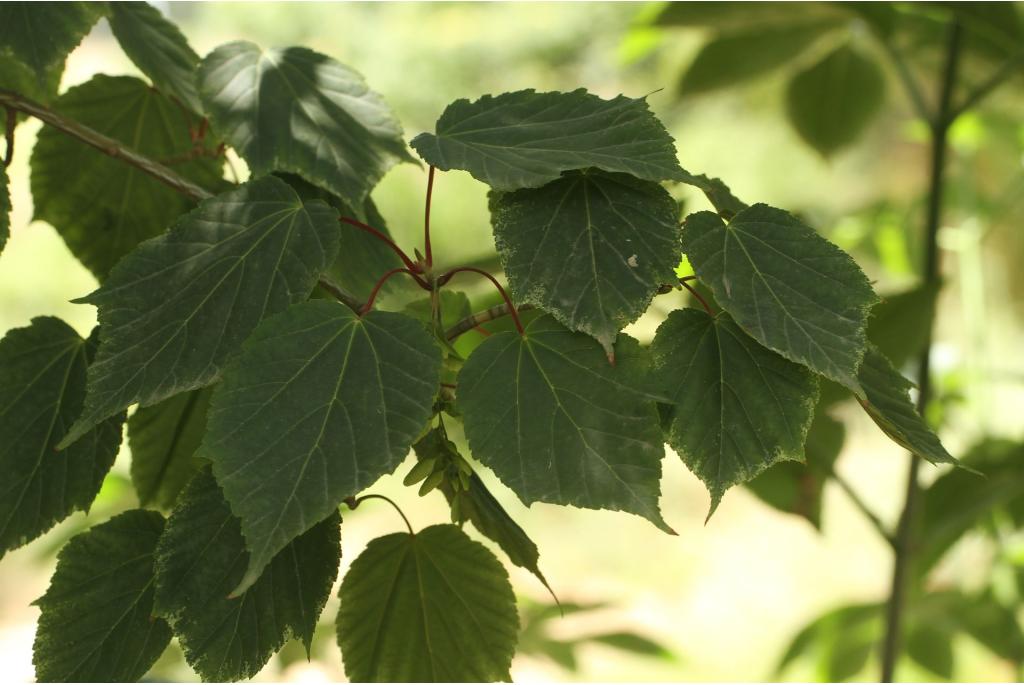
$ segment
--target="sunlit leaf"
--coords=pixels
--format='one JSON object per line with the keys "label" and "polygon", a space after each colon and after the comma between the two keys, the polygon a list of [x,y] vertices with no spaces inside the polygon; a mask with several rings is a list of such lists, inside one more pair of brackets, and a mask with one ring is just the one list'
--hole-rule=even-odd
{"label": "sunlit leaf", "polygon": [[6,52],[29,67],[41,82],[47,80],[53,68],[62,66],[66,57],[81,41],[100,17],[106,12],[106,3],[92,2],[17,2],[0,2],[0,53]]}

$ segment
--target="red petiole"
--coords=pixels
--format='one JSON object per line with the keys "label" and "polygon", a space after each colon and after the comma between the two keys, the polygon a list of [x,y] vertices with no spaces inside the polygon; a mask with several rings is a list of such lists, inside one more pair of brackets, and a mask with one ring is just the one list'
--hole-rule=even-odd
{"label": "red petiole", "polygon": [[403,267],[398,267],[388,271],[377,281],[366,302],[360,310],[359,315],[363,316],[371,310],[374,302],[380,290],[389,278],[394,275],[400,273],[405,273],[412,277],[421,287],[428,290],[432,290],[431,286],[412,271]]}
{"label": "red petiole", "polygon": [[373,235],[378,239],[387,244],[400,258],[410,272],[414,275],[422,273],[422,267],[417,263],[412,261],[405,252],[386,235],[382,232],[364,223],[348,217],[339,217],[340,222],[363,230]]}
{"label": "red petiole", "polygon": [[680,284],[692,294],[699,302],[710,316],[714,317],[715,313],[714,312],[704,297],[693,287],[686,281],[694,277],[686,277],[680,279]]}

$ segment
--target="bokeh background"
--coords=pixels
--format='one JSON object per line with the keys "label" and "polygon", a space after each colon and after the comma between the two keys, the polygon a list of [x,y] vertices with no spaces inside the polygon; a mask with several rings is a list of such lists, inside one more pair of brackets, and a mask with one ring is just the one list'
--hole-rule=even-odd
{"label": "bokeh background", "polygon": [[[410,137],[432,127],[447,102],[525,88],[568,91],[582,86],[604,97],[646,95],[675,138],[683,167],[723,178],[740,198],[790,209],[856,256],[881,294],[900,291],[916,284],[928,160],[926,130],[914,118],[896,79],[889,78],[885,108],[855,146],[826,160],[801,141],[784,119],[784,70],[713,94],[679,98],[675,84],[707,35],[700,30],[670,30],[649,26],[660,6],[643,3],[159,3],[202,55],[221,43],[242,38],[267,46],[306,45],[354,67],[392,104]],[[821,676],[814,658],[801,658],[776,677],[775,668],[791,639],[806,623],[834,606],[883,600],[892,570],[890,550],[834,484],[826,487],[821,530],[766,505],[743,488],[732,489],[706,525],[709,496],[676,456],[667,454],[661,508],[679,536],[669,538],[638,517],[537,504],[528,509],[487,473],[493,492],[540,546],[542,570],[569,612],[560,619],[545,589],[529,574],[509,565],[527,631],[511,672],[515,680],[808,680]],[[933,362],[942,439],[956,456],[986,436],[1021,441],[1024,409],[1024,273],[1024,100],[1019,79],[989,99],[983,109],[960,120],[952,131],[948,202],[939,237],[946,283],[939,302]],[[12,236],[0,259],[0,331],[26,325],[34,315],[58,314],[85,336],[96,322],[93,307],[68,303],[97,285],[50,225],[32,221],[28,161],[38,122],[22,125],[11,173]],[[33,544],[7,555],[0,566],[0,670],[7,679],[32,680],[31,648],[38,611],[29,605],[47,586],[57,548],[75,532],[137,503],[128,475],[130,453],[124,448],[90,515],[76,514]],[[894,524],[902,503],[907,455],[884,437],[854,404],[837,410],[849,433],[836,468],[886,523]],[[460,171],[438,175],[434,198],[435,256],[444,264],[494,259],[484,186]],[[993,561],[1024,566],[1024,536],[1010,530],[994,552],[988,536],[968,535],[928,581],[938,588],[990,583]],[[398,242],[409,249],[418,245],[426,170],[405,164],[391,171],[373,195]],[[256,680],[344,680],[333,632],[334,599],[328,605],[310,663],[295,642],[270,662]],[[102,21],[69,58],[61,91],[98,73],[137,74]],[[965,634],[953,643],[957,680],[1017,680],[1022,666],[997,656]],[[401,522],[388,507],[369,504],[345,515],[341,576],[369,539],[399,529]],[[400,484],[412,461],[370,489],[396,498],[417,528],[448,519],[441,494],[421,498]],[[629,330],[643,341],[651,339],[659,317],[684,302],[682,295],[659,297],[651,313]],[[195,680],[173,645],[150,674],[158,680]],[[900,665],[903,679],[935,679],[938,675],[910,662]],[[690,210],[706,208],[706,201],[682,187],[672,190]],[[877,659],[871,657],[855,678],[877,679]],[[851,21],[848,33],[874,51],[857,22]],[[933,480],[941,470],[927,466],[923,478]]]}

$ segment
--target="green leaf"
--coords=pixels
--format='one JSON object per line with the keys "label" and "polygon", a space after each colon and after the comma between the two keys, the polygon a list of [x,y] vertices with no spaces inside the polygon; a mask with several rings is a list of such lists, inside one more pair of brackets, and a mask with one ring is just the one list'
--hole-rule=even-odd
{"label": "green leaf", "polygon": [[936,302],[940,288],[940,284],[927,284],[914,289],[883,297],[881,302],[872,309],[867,328],[868,339],[898,368],[920,355],[928,344],[936,307]]}
{"label": "green leaf", "polygon": [[330,514],[345,498],[353,496],[399,465],[430,418],[438,387],[441,359],[439,349],[421,323],[402,314],[374,311],[361,318],[334,301],[317,300],[297,305],[258,326],[225,370],[223,380],[215,390],[200,455],[212,461],[215,475],[240,522],[251,555],[248,570],[233,593],[237,595],[254,583],[265,565],[295,537]]}
{"label": "green leaf", "polygon": [[492,195],[490,208],[497,249],[517,302],[535,304],[572,330],[582,331],[596,338],[610,355],[618,331],[644,314],[660,284],[674,282],[679,255],[679,226],[675,201],[659,184],[635,179],[629,175],[590,170],[570,173],[542,187]]}
{"label": "green leaf", "polygon": [[658,506],[663,445],[656,407],[646,390],[648,368],[637,342],[622,334],[616,345],[616,364],[611,366],[599,345],[586,335],[570,332],[547,315],[528,324],[524,336],[508,332],[494,334],[474,350],[458,376],[458,401],[464,417],[466,433],[473,456],[488,467],[527,504],[538,501],[589,508],[626,511],[645,517],[666,532],[672,532],[662,518]]}
{"label": "green leaf", "polygon": [[984,478],[963,469],[954,469],[942,475],[923,492],[921,503],[921,516],[920,549],[915,566],[922,575],[927,573],[942,557],[948,549],[968,531],[990,519],[993,513],[1014,503],[1024,502],[1024,444],[1003,440],[986,440],[974,446],[964,455],[963,464],[979,470]]}
{"label": "green leaf", "polygon": [[339,594],[341,604],[337,620],[337,633],[347,676],[353,682],[488,682],[507,678],[517,639],[518,621],[515,599],[506,571],[491,552],[453,525],[434,525],[415,534],[397,533],[372,540],[344,577]]}
{"label": "green leaf", "polygon": [[[450,290],[446,288],[437,292],[441,311],[441,320],[442,328],[447,329],[456,324],[464,318],[470,316],[473,312],[470,299],[464,292]],[[428,323],[432,320],[432,299],[429,295],[412,301],[403,308],[403,313],[407,314]]]}
{"label": "green leaf", "polygon": [[166,510],[173,505],[179,493],[202,465],[194,456],[200,445],[206,426],[206,415],[213,388],[204,388],[179,394],[152,406],[139,408],[128,421],[128,439],[132,455],[131,478],[143,507],[152,503]]}
{"label": "green leaf", "polygon": [[823,36],[839,25],[833,21],[819,21],[765,26],[761,25],[716,36],[702,46],[690,66],[684,73],[679,85],[679,94],[683,96],[703,93],[738,84],[769,72],[793,60],[811,47]]}
{"label": "green leaf", "polygon": [[869,345],[859,372],[858,379],[864,392],[856,397],[861,405],[876,424],[896,443],[932,463],[959,463],[944,448],[938,438],[915,409],[910,399],[909,390],[914,385],[896,370],[888,359],[872,345]]}
{"label": "green leaf", "polygon": [[825,484],[832,473],[834,464],[842,448],[845,438],[845,429],[842,423],[830,417],[823,408],[820,398],[804,444],[805,463],[786,462],[775,465],[746,484],[753,493],[764,502],[783,512],[799,515],[806,519],[817,529],[821,529],[822,501]]}
{"label": "green leaf", "polygon": [[0,342],[0,435],[5,436],[0,448],[0,472],[4,473],[0,495],[0,555],[36,538],[76,510],[88,511],[115,459],[121,439],[123,415],[104,421],[61,452],[54,451],[55,445],[80,412],[85,394],[86,369],[92,350],[64,321],[51,317],[37,317],[29,327],[10,330]]}
{"label": "green leaf", "polygon": [[953,665],[952,634],[946,627],[929,622],[918,622],[908,627],[906,638],[906,652],[908,657],[933,673],[945,679],[953,678]]}
{"label": "green leaf", "polygon": [[761,203],[741,211],[727,224],[710,211],[689,215],[683,227],[682,247],[700,279],[711,288],[717,301],[729,312],[738,325],[766,347],[852,389],[858,389],[857,370],[866,345],[865,327],[869,309],[878,300],[864,274],[850,256],[789,214]]}
{"label": "green leaf", "polygon": [[[42,104],[47,104],[56,96],[64,66],[63,61],[47,69],[41,77],[37,76],[30,67],[19,61],[8,52],[0,48],[0,89],[16,92]],[[22,121],[27,116],[18,112],[18,122]],[[0,12],[4,6],[14,3],[1,3]]]}
{"label": "green leaf", "polygon": [[67,56],[81,41],[100,17],[106,12],[106,3],[82,2],[0,2],[0,52],[7,52],[30,68],[42,84],[50,77],[52,68],[62,66]]}
{"label": "green leaf", "polygon": [[685,171],[685,177],[682,182],[686,184],[697,188],[702,191],[720,216],[727,221],[731,219],[742,210],[747,209],[747,205],[735,197],[727,185],[719,179],[702,175],[695,175]]}
{"label": "green leaf", "polygon": [[677,161],[673,139],[649,109],[645,99],[633,99],[621,95],[611,100],[605,100],[582,89],[567,93],[557,92],[538,93],[531,89],[494,96],[486,95],[473,103],[462,98],[449,105],[437,122],[436,134],[422,133],[414,138],[411,144],[425,161],[441,170],[462,169],[499,191],[538,187],[558,179],[564,171],[594,167],[611,172],[625,172],[647,181],[682,180],[683,172]]}
{"label": "green leaf", "polygon": [[[31,159],[31,182],[36,218],[53,224],[75,256],[102,281],[121,258],[145,239],[161,234],[181,214],[192,208],[195,203],[152,177],[51,127],[41,129]],[[193,148],[186,121],[179,107],[137,78],[99,75],[63,94],[53,106],[60,113],[121,142],[146,157],[163,160],[189,155]],[[224,183],[221,179],[222,160],[201,157],[173,165],[175,172],[202,186],[215,187]]]}
{"label": "green leaf", "polygon": [[614,632],[586,637],[587,641],[604,645],[628,652],[640,655],[665,659],[671,659],[673,656],[671,652],[661,644],[641,635],[630,632]]}
{"label": "green leaf", "polygon": [[153,553],[164,526],[164,517],[153,511],[130,510],[71,539],[61,551],[48,590],[36,603],[41,610],[33,651],[37,679],[41,682],[134,682],[139,680],[157,660],[171,639],[171,630],[165,621],[153,616]]}
{"label": "green leaf", "polygon": [[[654,20],[655,26],[700,27],[718,29],[738,29],[756,26],[771,26],[792,24],[797,14],[790,3],[769,1],[752,3],[743,3],[693,0],[685,2],[669,2]],[[800,9],[799,18],[827,16],[833,12],[827,3],[805,3]]]}
{"label": "green leaf", "polygon": [[796,74],[787,87],[787,112],[791,123],[804,141],[824,156],[829,156],[836,151],[853,143],[860,135],[883,104],[885,93],[885,76],[874,60],[850,45],[844,45],[833,51],[816,64]]}
{"label": "green leaf", "polygon": [[172,226],[167,233],[147,241],[120,262],[100,289],[77,301],[99,307],[100,347],[96,361],[90,368],[85,411],[62,443],[62,447],[95,423],[137,402],[142,406],[152,405],[176,394],[208,385],[216,380],[223,364],[262,319],[308,297],[318,277],[337,253],[337,222],[333,211],[320,202],[303,203],[283,181],[268,177],[251,181],[230,192],[206,200]]}
{"label": "green leaf", "polygon": [[200,60],[176,25],[165,18],[161,12],[146,2],[111,2],[109,21],[112,32],[125,53],[145,75],[149,77],[155,87],[175,98],[194,113],[203,113],[195,82],[195,72]]}
{"label": "green leaf", "polygon": [[209,469],[204,469],[188,484],[169,519],[156,550],[156,613],[169,621],[189,663],[206,682],[229,682],[254,677],[290,636],[301,638],[309,650],[316,624],[336,578],[341,553],[339,531],[340,517],[336,511],[282,549],[254,585],[238,598],[227,597],[246,572],[248,557],[238,520],[234,517]]}
{"label": "green leaf", "polygon": [[[367,299],[381,276],[391,269],[402,265],[396,253],[382,241],[365,231],[345,223],[339,223],[340,238],[338,255],[326,272],[331,280],[363,300]],[[296,174],[276,173],[295,190],[304,201],[316,199],[322,200],[335,209],[339,215],[360,218],[390,238],[390,233],[384,219],[371,198],[367,197],[358,212],[352,209],[336,196],[306,181]],[[399,281],[389,279],[382,291],[387,292]]]}
{"label": "green leaf", "polygon": [[810,371],[763,347],[743,332],[724,311],[714,318],[695,308],[673,311],[659,328],[651,349],[656,375],[672,404],[668,419],[667,440],[693,473],[705,483],[711,495],[711,516],[728,487],[746,482],[775,463],[787,460],[804,461],[803,447],[818,396],[817,380]]}
{"label": "green leaf", "polygon": [[861,672],[882,637],[884,627],[882,621],[882,604],[856,604],[842,607],[828,612],[812,621],[794,638],[775,671],[776,678],[797,658],[808,656],[815,657],[817,679],[829,682],[845,681]]}
{"label": "green leaf", "polygon": [[[490,492],[476,473],[469,475],[469,490],[456,490],[447,482],[442,483],[440,488],[450,505],[458,498],[458,522],[470,521],[479,532],[498,544],[514,564],[533,573],[550,592],[550,587],[539,567],[539,552],[536,545]],[[428,459],[449,461],[461,458],[456,447],[447,437],[442,424],[429,432],[414,445],[417,458],[422,461]]]}
{"label": "green leaf", "polygon": [[8,179],[5,167],[0,169],[0,251],[2,251],[10,235],[10,221],[11,203],[8,185]]}
{"label": "green leaf", "polygon": [[412,160],[404,143],[400,124],[379,95],[369,89],[360,73],[326,56],[302,47],[264,50],[251,42],[241,41],[224,44],[202,59],[198,77],[201,98],[216,127],[247,162],[254,174],[282,171],[293,172],[341,197],[349,205],[361,207],[373,187],[396,162]]}

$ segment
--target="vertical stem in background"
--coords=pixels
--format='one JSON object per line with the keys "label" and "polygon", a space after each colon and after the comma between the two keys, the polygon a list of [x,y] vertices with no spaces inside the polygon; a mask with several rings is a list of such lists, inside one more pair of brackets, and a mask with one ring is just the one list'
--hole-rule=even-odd
{"label": "vertical stem in background", "polygon": [[[931,165],[925,229],[925,251],[922,274],[925,284],[937,283],[940,277],[937,236],[941,221],[942,199],[948,132],[953,121],[952,100],[961,45],[961,26],[954,17],[950,28],[937,114],[931,124]],[[914,546],[913,538],[917,499],[919,493],[918,472],[921,458],[911,454],[904,506],[896,533],[894,562],[891,588],[886,610],[886,632],[883,644],[881,682],[892,682],[901,645],[902,621],[910,575]],[[917,407],[922,416],[930,398],[930,353],[932,332],[930,327],[918,367],[917,380],[919,391]]]}
{"label": "vertical stem in background", "polygon": [[430,165],[428,175],[428,182],[425,201],[424,224],[424,244],[426,267],[432,266],[432,249],[430,235],[430,217],[432,198],[432,194],[435,172],[435,167]]}

